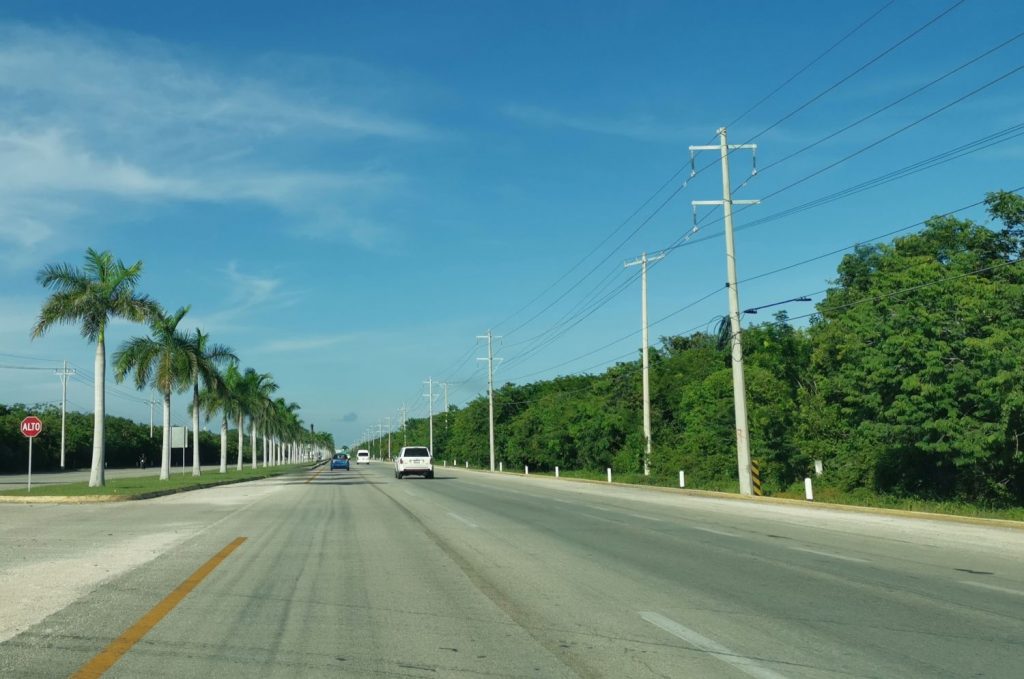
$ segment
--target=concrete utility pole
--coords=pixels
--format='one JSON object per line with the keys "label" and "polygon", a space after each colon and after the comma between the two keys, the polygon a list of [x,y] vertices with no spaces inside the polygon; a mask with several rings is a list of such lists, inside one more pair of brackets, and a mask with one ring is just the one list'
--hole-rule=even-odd
{"label": "concrete utility pole", "polygon": [[407,409],[404,401],[402,406],[400,409],[402,416],[401,420],[402,424],[403,436],[403,447],[407,445],[407,441],[406,420]]}
{"label": "concrete utility pole", "polygon": [[727,279],[730,313],[732,368],[734,393],[735,424],[737,441],[737,459],[740,493],[744,495],[753,495],[750,464],[749,437],[742,350],[740,316],[732,216],[732,205],[737,204],[758,204],[758,200],[732,200],[728,158],[733,149],[756,149],[756,144],[731,145],[727,143],[726,127],[718,130],[720,142],[718,146],[689,146],[691,152],[703,150],[719,150],[721,158],[723,190],[723,199],[719,201],[693,201],[693,205],[723,205],[727,260]]}
{"label": "concrete utility pole", "polygon": [[55,370],[55,374],[61,379],[62,385],[61,416],[61,432],[60,467],[63,471],[65,467],[66,439],[66,399],[68,376],[76,374],[74,369],[69,370],[67,366],[67,362],[65,359],[62,370]]}
{"label": "concrete utility pole", "polygon": [[428,398],[429,426],[429,448],[432,455],[433,453],[433,423],[432,419],[433,415],[433,404],[434,400],[433,393],[433,382],[432,378],[428,378],[424,383],[428,385],[428,394],[423,395]]}
{"label": "concrete utility pole", "polygon": [[393,417],[389,416],[386,418],[387,422],[388,443],[387,447],[388,457],[390,460],[391,454],[391,438],[392,422],[392,418]]}
{"label": "concrete utility pole", "polygon": [[650,463],[652,443],[652,435],[650,405],[649,370],[649,347],[647,301],[647,268],[649,262],[655,262],[666,257],[665,253],[661,253],[649,258],[645,251],[639,259],[624,264],[626,268],[640,264],[641,268],[642,308],[642,378],[643,404],[643,421],[645,441],[645,450],[643,462],[643,469],[645,477],[650,475]]}
{"label": "concrete utility pole", "polygon": [[489,411],[489,435],[490,471],[495,471],[495,449],[494,416],[493,379],[493,365],[494,361],[493,352],[493,339],[500,339],[500,337],[495,338],[489,329],[486,335],[480,336],[476,336],[478,340],[483,339],[487,339],[487,344],[488,354],[486,358],[477,357],[477,361],[486,360],[488,364],[488,389]]}
{"label": "concrete utility pole", "polygon": [[377,431],[378,441],[378,452],[381,457],[383,454],[383,437],[384,427],[383,422],[379,422],[377,426],[378,432]]}

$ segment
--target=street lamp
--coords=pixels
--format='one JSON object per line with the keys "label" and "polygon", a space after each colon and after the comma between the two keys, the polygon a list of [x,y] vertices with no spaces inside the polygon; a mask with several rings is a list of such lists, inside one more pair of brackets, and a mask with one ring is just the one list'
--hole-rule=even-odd
{"label": "street lamp", "polygon": [[764,305],[743,310],[743,314],[757,314],[759,310],[785,304],[792,302],[808,302],[812,301],[810,297],[804,296],[794,298],[774,303]]}

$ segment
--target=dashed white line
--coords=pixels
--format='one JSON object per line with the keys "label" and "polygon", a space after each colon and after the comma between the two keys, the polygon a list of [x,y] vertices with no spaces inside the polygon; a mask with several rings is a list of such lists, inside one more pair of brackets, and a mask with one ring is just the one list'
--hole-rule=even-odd
{"label": "dashed white line", "polygon": [[1017,590],[989,584],[965,580],[959,581],[963,584],[995,591],[1012,594],[1024,597],[1024,591]]}
{"label": "dashed white line", "polygon": [[639,612],[640,617],[650,623],[700,649],[705,651],[749,676],[759,679],[785,679],[783,675],[762,666],[754,659],[741,655],[687,627],[655,612]]}
{"label": "dashed white line", "polygon": [[714,534],[723,536],[736,538],[741,537],[736,534],[724,531],[714,529],[695,526],[688,526],[693,529],[700,531]]}
{"label": "dashed white line", "polygon": [[478,528],[479,526],[465,518],[458,515],[452,512],[448,512],[448,515],[470,527],[474,528]]}
{"label": "dashed white line", "polygon": [[789,547],[790,550],[796,551],[842,560],[853,562],[865,563],[869,563],[868,560],[852,557],[821,551],[799,547]]}

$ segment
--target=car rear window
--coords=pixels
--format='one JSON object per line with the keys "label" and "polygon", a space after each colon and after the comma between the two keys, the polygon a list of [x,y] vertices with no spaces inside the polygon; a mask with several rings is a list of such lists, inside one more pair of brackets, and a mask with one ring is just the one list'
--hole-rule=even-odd
{"label": "car rear window", "polygon": [[429,451],[425,448],[412,448],[407,450],[403,453],[403,457],[408,458],[425,457],[429,457]]}
{"label": "car rear window", "polygon": [[362,451],[357,454],[360,457],[368,457],[369,455],[369,453],[364,451]]}

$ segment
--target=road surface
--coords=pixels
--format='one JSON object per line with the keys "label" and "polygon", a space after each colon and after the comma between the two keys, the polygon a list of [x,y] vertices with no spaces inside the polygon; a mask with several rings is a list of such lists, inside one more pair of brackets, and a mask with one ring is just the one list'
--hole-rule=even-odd
{"label": "road surface", "polygon": [[0,677],[104,676],[109,677],[753,677],[765,679],[784,677],[1021,677],[1024,634],[1024,530],[690,496],[675,493],[438,468],[436,479],[395,479],[387,463],[346,470],[322,470],[137,502],[99,505],[0,505]]}

